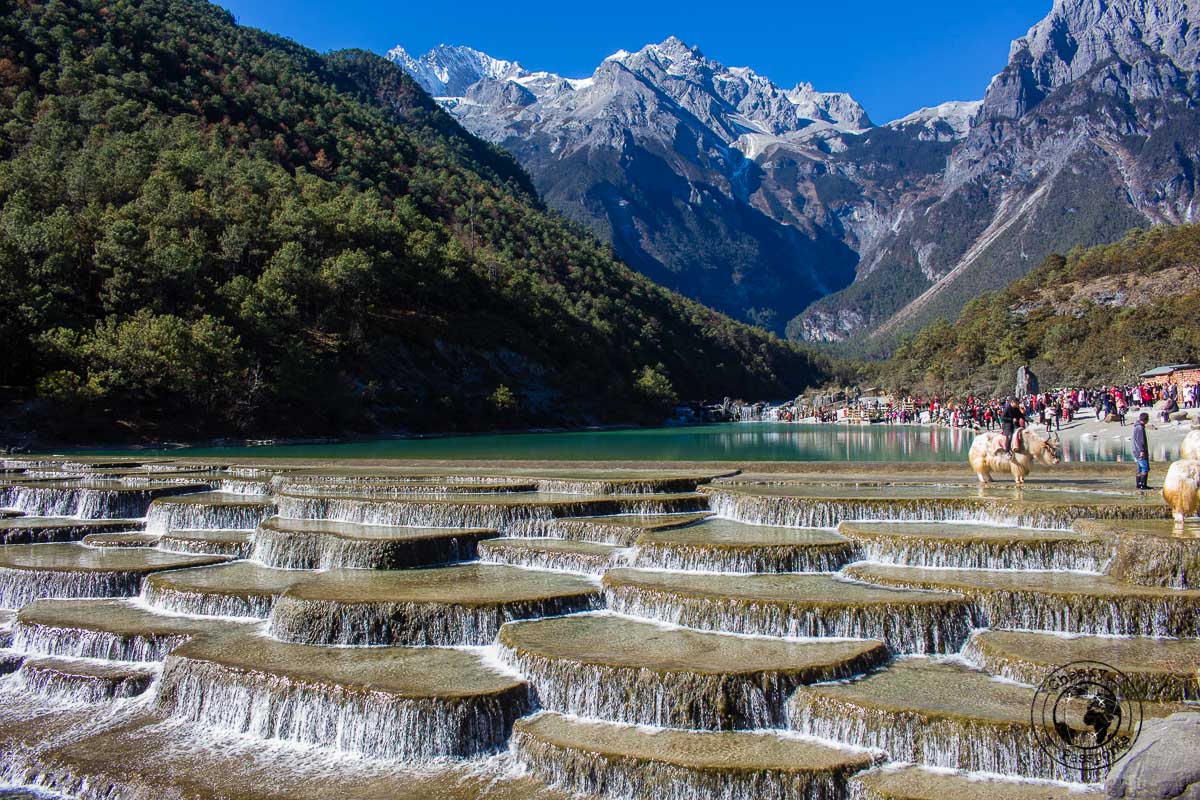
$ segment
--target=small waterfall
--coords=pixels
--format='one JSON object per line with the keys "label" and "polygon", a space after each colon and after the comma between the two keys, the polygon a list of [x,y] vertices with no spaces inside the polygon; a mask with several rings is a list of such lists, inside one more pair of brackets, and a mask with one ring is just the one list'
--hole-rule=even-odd
{"label": "small waterfall", "polygon": [[846,662],[835,669],[814,669],[810,675],[799,670],[709,674],[697,672],[660,670],[551,659],[501,644],[501,659],[529,678],[540,707],[563,714],[636,725],[718,731],[784,727],[786,700],[797,687],[813,680],[833,680],[860,674],[876,665],[879,659],[868,656]]}
{"label": "small waterfall", "polygon": [[[499,534],[489,531],[447,531],[445,536],[403,537],[404,528],[380,528],[381,531],[394,530],[397,538],[350,538],[316,530],[311,531],[288,529],[284,523],[277,524],[267,521],[256,531],[251,558],[267,566],[285,569],[322,569],[347,568],[380,570],[429,566],[477,559],[479,541]],[[411,529],[414,533],[423,529]]]}
{"label": "small waterfall", "polygon": [[187,494],[206,490],[208,486],[193,484],[141,488],[120,488],[120,484],[114,484],[112,488],[65,483],[61,485],[13,485],[0,488],[0,507],[16,509],[30,516],[55,517],[72,517],[84,519],[140,518],[144,516],[155,498]]}
{"label": "small waterfall", "polygon": [[[1163,669],[1129,670],[1124,673],[1124,680],[1132,695],[1141,701],[1167,703],[1200,702],[1200,683],[1193,665],[1181,660],[1188,668],[1186,672],[1170,671]],[[970,637],[961,654],[965,661],[991,674],[1031,686],[1040,685],[1045,678],[1059,666],[1055,658],[1041,663],[1024,658],[1011,656],[1002,651],[993,651],[982,636],[977,632]],[[1046,643],[1047,652],[1053,652],[1054,641]],[[1109,674],[1096,672],[1098,677],[1109,678]]]}
{"label": "small waterfall", "polygon": [[859,555],[854,559],[901,566],[995,570],[1053,570],[1101,572],[1111,557],[1111,544],[1100,541],[1043,540],[998,542],[994,541],[978,541],[966,543],[943,539],[921,539],[910,541],[898,538],[864,538],[856,540]]}
{"label": "small waterfall", "polygon": [[223,477],[216,488],[222,493],[252,497],[265,497],[271,494],[271,481],[265,478],[239,477]]}
{"label": "small waterfall", "polygon": [[143,527],[141,522],[135,520],[116,522],[111,524],[77,521],[69,518],[57,519],[34,519],[26,523],[0,528],[0,545],[65,543],[76,542],[93,533],[102,533],[140,531]]}
{"label": "small waterfall", "polygon": [[693,768],[668,762],[566,747],[518,729],[513,734],[511,747],[516,756],[534,775],[547,783],[582,796],[619,800],[630,798],[670,798],[676,800],[840,800],[845,796],[849,775],[868,765],[864,763],[841,764],[822,770],[786,771],[777,769]]}
{"label": "small waterfall", "polygon": [[155,671],[144,668],[124,668],[117,665],[99,663],[69,662],[58,659],[26,659],[17,673],[17,688],[35,695],[73,703],[93,704],[140,695],[148,689],[155,676]]}
{"label": "small waterfall", "polygon": [[996,498],[861,498],[811,498],[791,496],[765,495],[717,490],[707,490],[712,510],[720,516],[752,524],[784,527],[835,528],[845,521],[939,522],[972,522],[1040,529],[1069,529],[1074,521],[1084,516],[1112,519],[1162,519],[1166,513],[1166,507],[1148,503],[1139,505],[1088,503],[1039,504]]}
{"label": "small waterfall", "polygon": [[593,520],[564,518],[554,522],[547,532],[533,535],[538,535],[577,541],[612,545],[620,547],[631,547],[646,530],[641,526],[633,524],[621,524],[613,522],[598,522]]}
{"label": "small waterfall", "polygon": [[156,633],[140,634],[133,633],[121,634],[108,631],[60,627],[19,621],[14,632],[13,650],[26,653],[52,657],[85,658],[130,662],[159,662],[165,659],[168,653],[191,638],[185,634],[172,635]]}
{"label": "small waterfall", "polygon": [[1200,589],[1200,539],[1122,533],[1118,538],[1116,552],[1109,573],[1118,580],[1144,586],[1156,586],[1177,589]]}
{"label": "small waterfall", "polygon": [[574,613],[599,608],[601,601],[598,593],[480,605],[441,603],[401,603],[395,602],[353,603],[282,596],[271,615],[270,635],[283,641],[310,644],[345,645],[480,646],[493,644],[503,623],[510,621]]}
{"label": "small waterfall", "polygon": [[166,533],[173,530],[209,530],[216,529],[239,530],[253,530],[263,521],[275,513],[274,504],[269,502],[255,502],[233,496],[204,496],[181,501],[156,502],[150,505],[147,516],[146,531],[152,533]]}
{"label": "small waterfall", "polygon": [[269,617],[277,596],[270,593],[220,593],[181,589],[170,585],[147,581],[143,586],[141,594],[143,600],[148,606],[169,613],[197,616],[235,617],[265,619]]}
{"label": "small waterfall", "polygon": [[479,542],[479,558],[486,562],[594,575],[600,575],[611,565],[620,550],[599,551],[556,549],[539,546],[539,543],[554,542],[559,540],[543,538],[528,539],[490,539]]}
{"label": "small waterfall", "polygon": [[782,546],[712,547],[675,543],[660,544],[643,542],[637,546],[633,566],[646,568],[711,572],[744,573],[832,572],[858,557],[854,545],[848,542],[842,544]]}
{"label": "small waterfall", "polygon": [[632,585],[606,586],[605,593],[608,608],[618,613],[666,622],[703,630],[780,637],[828,637],[874,639],[882,641],[896,654],[948,654],[959,650],[978,621],[971,605],[948,594],[944,603],[908,603],[834,606],[811,608],[799,608],[781,604],[734,598],[691,597]]}
{"label": "small waterfall", "polygon": [[324,684],[263,672],[224,667],[218,663],[171,655],[164,664],[158,699],[160,705],[174,717],[228,732],[315,745],[373,758],[421,762],[448,757],[471,757],[503,749],[515,720],[529,711],[528,687],[522,684],[490,694],[437,697],[408,697],[363,687]]}
{"label": "small waterfall", "polygon": [[470,502],[371,499],[331,497],[309,497],[285,495],[279,498],[279,515],[284,518],[333,520],[375,525],[452,528],[486,528],[502,530],[515,535],[554,536],[554,521],[559,518],[606,514],[662,514],[702,509],[704,501],[702,496],[641,496],[571,501],[489,502],[484,501]]}
{"label": "small waterfall", "polygon": [[554,524],[549,536],[569,540],[629,547],[633,546],[638,539],[649,530],[647,523],[655,530],[664,530],[684,527],[704,519],[710,515],[704,509],[699,511],[668,514],[621,515],[604,517],[560,518]]}
{"label": "small waterfall", "polygon": [[15,569],[0,567],[0,609],[17,609],[35,600],[43,598],[79,598],[128,597],[137,595],[141,588],[143,575],[137,572],[101,571],[87,570]]}
{"label": "small waterfall", "polygon": [[254,548],[253,537],[246,531],[229,531],[208,529],[203,531],[192,531],[176,530],[162,535],[157,546],[161,550],[169,552],[192,554],[224,555],[236,559],[248,559]]}
{"label": "small waterfall", "polygon": [[1078,770],[1063,766],[1046,754],[1037,741],[1029,724],[999,722],[985,723],[967,718],[929,718],[917,712],[873,709],[834,700],[801,690],[794,696],[789,706],[790,728],[803,734],[854,746],[884,750],[892,761],[916,763],[936,767],[1072,782],[1101,780],[1103,775],[1081,775]]}
{"label": "small waterfall", "polygon": [[[1200,637],[1200,593],[1180,593],[1128,594],[1124,595],[1052,593],[1038,588],[1022,589],[974,588],[955,584],[952,590],[965,596],[979,611],[975,627],[985,627],[1099,635],[1173,637]],[[924,581],[890,577],[886,582],[888,586],[921,590],[930,588]]]}

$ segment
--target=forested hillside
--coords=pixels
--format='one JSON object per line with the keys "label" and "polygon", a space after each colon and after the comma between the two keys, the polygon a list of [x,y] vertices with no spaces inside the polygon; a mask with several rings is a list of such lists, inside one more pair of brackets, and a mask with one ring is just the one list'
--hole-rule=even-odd
{"label": "forested hillside", "polygon": [[1015,370],[1021,363],[1030,363],[1045,386],[1094,385],[1135,380],[1138,373],[1160,364],[1200,362],[1200,225],[1133,230],[1119,242],[1051,256],[1027,276],[1001,292],[986,294],[967,304],[957,322],[937,322],[906,341],[890,361],[877,368],[880,382],[891,390],[929,395],[1010,394]]}
{"label": "forested hillside", "polygon": [[525,174],[509,156],[466,133],[393,64],[361,51],[322,56],[283,39],[236,25],[227,12],[206,3],[181,0],[70,0],[66,2],[5,2],[0,34],[0,335],[7,353],[0,366],[10,425],[65,437],[194,436],[235,433],[291,434],[628,420],[654,417],[673,397],[782,396],[820,378],[808,354],[658,287],[617,262],[608,248],[544,210]]}

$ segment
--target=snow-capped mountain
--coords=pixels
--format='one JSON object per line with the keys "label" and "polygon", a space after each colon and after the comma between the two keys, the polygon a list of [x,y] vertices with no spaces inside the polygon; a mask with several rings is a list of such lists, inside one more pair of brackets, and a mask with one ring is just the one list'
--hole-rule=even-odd
{"label": "snow-capped mountain", "polygon": [[608,237],[626,262],[668,285],[720,309],[778,329],[815,299],[848,284],[853,275],[854,251],[814,219],[834,215],[814,212],[821,199],[801,200],[794,185],[780,189],[768,173],[777,168],[791,176],[797,169],[785,158],[766,168],[757,163],[769,153],[803,151],[819,159],[844,147],[835,140],[874,128],[864,109],[849,94],[819,91],[806,82],[786,89],[746,67],[726,67],[673,36],[634,52],[618,51],[601,62],[592,75],[578,80],[526,69],[466,47],[438,47],[415,60],[399,47],[388,54],[470,130],[512,151],[527,168],[550,204]]}
{"label": "snow-capped mountain", "polygon": [[435,97],[454,97],[463,95],[469,87],[483,79],[510,80],[522,77],[526,74],[519,64],[494,58],[471,48],[441,44],[417,59],[412,58],[403,48],[398,46],[387,52],[386,57],[404,68],[427,92]]}
{"label": "snow-capped mountain", "polygon": [[849,94],[819,91],[806,82],[786,89],[748,67],[725,67],[677,38],[608,56],[587,78],[575,79],[530,70],[464,47],[439,47],[415,60],[398,47],[389,54],[469,129],[515,154],[549,204],[606,237],[626,262],[660,282],[730,314],[806,339],[864,341],[863,332],[882,332],[880,343],[939,315],[954,315],[967,299],[1022,275],[1050,252],[1110,240],[1136,225],[1194,220],[1195,165],[1200,155],[1200,7],[1198,0],[1055,0],[1049,16],[1012,44],[1007,66],[988,84],[982,101],[942,103],[877,127]]}
{"label": "snow-capped mountain", "polygon": [[[1194,0],[1055,0],[1050,14],[1011,45],[1008,65],[993,79],[964,136],[949,155],[936,190],[896,217],[897,223],[860,262],[853,287],[815,303],[795,325],[809,338],[847,339],[868,328],[882,344],[937,317],[952,315],[980,291],[1005,285],[1038,264],[1047,254],[1116,239],[1128,228],[1196,221],[1196,164],[1200,156],[1200,4]],[[903,293],[883,288],[905,286]]]}
{"label": "snow-capped mountain", "polygon": [[915,135],[921,138],[927,137],[942,140],[959,140],[966,137],[974,120],[983,104],[983,101],[950,101],[933,107],[923,108],[906,116],[888,123],[887,127],[897,130],[919,128]]}

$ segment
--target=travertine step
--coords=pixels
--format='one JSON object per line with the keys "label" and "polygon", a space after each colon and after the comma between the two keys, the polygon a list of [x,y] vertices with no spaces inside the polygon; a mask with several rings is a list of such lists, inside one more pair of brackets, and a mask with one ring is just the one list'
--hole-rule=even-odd
{"label": "travertine step", "polygon": [[849,777],[874,763],[874,756],[862,751],[854,751],[778,733],[714,732],[663,730],[568,718],[548,711],[517,721],[513,734],[513,749],[518,759],[537,777],[578,794],[618,800],[629,798],[754,798],[758,800],[820,800],[843,797]]}
{"label": "travertine step", "polygon": [[85,546],[101,548],[154,547],[159,543],[160,534],[147,533],[139,530],[120,533],[92,533],[83,537],[82,542]]}
{"label": "travertine step", "polygon": [[479,541],[499,536],[495,530],[388,526],[321,520],[305,520],[273,517],[260,524],[252,557],[268,566],[292,569],[321,569],[344,568],[375,569],[403,569],[472,560],[477,558]]}
{"label": "travertine step", "polygon": [[892,589],[839,580],[836,576],[819,574],[731,575],[624,569],[611,569],[603,578],[609,608],[615,611],[699,629],[770,636],[829,636],[883,640],[896,653],[944,653],[958,651],[972,627],[972,607],[960,594]]}
{"label": "travertine step", "polygon": [[288,518],[333,520],[366,524],[466,528],[486,528],[500,530],[510,535],[558,535],[555,521],[569,517],[608,515],[652,515],[705,510],[707,503],[700,494],[640,495],[600,495],[578,496],[539,493],[493,495],[431,496],[415,495],[403,498],[381,498],[350,496],[306,496],[285,492],[279,496],[279,515]]}
{"label": "travertine step", "polygon": [[253,546],[254,532],[244,530],[221,530],[215,529],[185,530],[181,529],[162,534],[158,543],[159,549],[170,552],[204,553],[228,556],[232,558],[243,559],[249,557]]}
{"label": "travertine step", "polygon": [[37,695],[79,703],[96,703],[140,695],[147,690],[157,674],[157,670],[144,665],[72,658],[29,657],[24,660],[18,672],[18,682],[22,690]]}
{"label": "travertine step", "polygon": [[326,483],[297,481],[286,483],[288,494],[319,496],[353,495],[384,498],[393,497],[400,498],[411,495],[447,495],[451,496],[479,494],[484,495],[514,493],[531,493],[539,491],[536,481],[468,482],[430,479],[395,482],[386,480],[344,481]]}
{"label": "travertine step", "polygon": [[75,517],[84,519],[144,518],[153,500],[210,490],[210,484],[203,482],[180,481],[171,479],[147,485],[132,485],[118,480],[88,479],[78,480],[15,482],[7,486],[0,485],[0,506],[35,516]]}
{"label": "travertine step", "polygon": [[851,779],[849,797],[855,800],[1104,800],[1105,794],[1102,789],[1080,785],[1068,785],[1034,781],[1024,782],[962,772],[950,773],[912,766],[894,767],[889,766],[858,774]]}
{"label": "travertine step", "polygon": [[476,651],[447,648],[374,647],[370,648],[325,647],[281,642],[255,633],[197,638],[173,650],[163,666],[158,701],[174,717],[223,731],[314,745],[373,758],[425,761],[447,757],[466,757],[492,752],[504,748],[514,720],[529,711],[529,687],[521,680],[498,670]]}
{"label": "travertine step", "polygon": [[490,645],[504,622],[587,610],[601,605],[601,592],[594,580],[576,575],[493,564],[470,564],[431,569],[390,571],[331,570],[296,585],[282,595],[271,617],[271,634],[282,640],[317,644],[428,645]]}
{"label": "travertine step", "polygon": [[1162,702],[1200,701],[1200,640],[1073,635],[1003,630],[983,630],[973,634],[964,651],[964,656],[991,673],[1037,686],[1052,672],[1066,663],[1085,661],[1099,662],[1119,670],[1128,680],[1130,689],[1138,699]]}
{"label": "travertine step", "polygon": [[712,518],[686,527],[644,533],[637,540],[637,554],[634,565],[640,567],[721,572],[758,573],[806,572],[832,572],[855,558],[855,549],[846,538],[828,530],[787,528],[751,525],[726,519]]}
{"label": "travertine step", "polygon": [[175,497],[160,498],[151,505],[147,513],[146,528],[149,533],[166,533],[178,530],[194,530],[199,529],[254,530],[261,521],[275,514],[275,500],[222,492],[205,492]]}
{"label": "travertine step", "polygon": [[0,546],[0,608],[18,608],[36,599],[54,597],[115,597],[137,595],[146,577],[156,572],[200,565],[219,564],[227,559],[219,556],[176,554],[146,549],[98,549],[76,544],[38,544]]}
{"label": "travertine step", "polygon": [[1172,520],[1125,521],[1119,520],[1080,520],[1075,527],[1081,533],[1116,537],[1116,554],[1109,571],[1114,578],[1131,583],[1153,586],[1200,589],[1200,522],[1194,521],[1180,524]]}
{"label": "travertine step", "polygon": [[690,474],[669,476],[651,473],[616,475],[599,472],[575,472],[535,478],[538,491],[546,493],[587,494],[662,494],[694,492],[701,485],[710,481],[713,476]]}
{"label": "travertine step", "polygon": [[250,561],[239,561],[210,568],[179,570],[154,576],[146,581],[142,595],[148,605],[167,612],[206,616],[221,616],[266,618],[280,595],[295,584],[312,578],[315,573],[306,571],[272,569]]}
{"label": "travertine step", "polygon": [[586,541],[545,538],[497,538],[483,541],[479,543],[479,556],[481,560],[504,564],[598,575],[603,573],[625,550],[619,546]]}
{"label": "travertine step", "polygon": [[84,736],[74,735],[47,749],[43,743],[32,768],[42,782],[67,788],[86,786],[93,797],[151,800],[186,798],[190,800],[326,800],[348,796],[358,800],[575,800],[569,795],[548,788],[538,780],[479,769],[478,763],[408,766],[398,762],[339,757],[321,751],[218,732],[190,724],[165,720],[148,711],[119,725]]}
{"label": "travertine step", "polygon": [[877,562],[914,566],[985,569],[1082,570],[1100,572],[1112,557],[1115,543],[1112,536],[978,524],[950,523],[842,522],[838,532],[854,542],[863,559]]}
{"label": "travertine step", "polygon": [[147,662],[162,661],[171,650],[194,637],[238,630],[255,623],[161,613],[131,599],[99,599],[95,600],[48,600],[33,602],[18,612],[13,645],[21,650],[37,655]]}
{"label": "travertine step", "polygon": [[550,535],[566,539],[615,545],[625,547],[633,545],[639,537],[646,533],[683,527],[704,520],[711,515],[706,511],[673,514],[639,515],[620,514],[608,516],[566,518],[555,521],[550,531]]}
{"label": "travertine step", "polygon": [[23,516],[0,520],[0,545],[73,542],[81,540],[89,534],[108,532],[135,532],[143,530],[144,524],[141,520],[86,520],[58,517],[28,517]]}
{"label": "travertine step", "polygon": [[709,496],[711,510],[723,517],[758,524],[792,527],[836,527],[844,521],[953,522],[976,522],[1027,527],[1064,529],[1080,518],[1127,519],[1162,519],[1169,515],[1160,498],[1144,497],[1137,493],[1039,488],[1016,489],[1012,486],[994,485],[986,488],[933,485],[902,485],[858,488],[803,485],[728,487],[705,486],[699,490]]}
{"label": "travertine step", "polygon": [[[1059,764],[1037,741],[1031,718],[1035,689],[994,679],[989,674],[957,664],[910,657],[863,679],[846,683],[799,687],[789,703],[790,727],[802,733],[857,746],[883,749],[893,761],[1038,779],[1093,782],[1104,777]],[[1178,707],[1143,704],[1146,716],[1166,716]]]}
{"label": "travertine step", "polygon": [[702,632],[603,613],[595,613],[505,624],[498,636],[505,660],[530,679],[542,708],[567,714],[633,724],[717,730],[781,727],[786,699],[797,685],[845,678],[862,673],[886,661],[889,655],[881,642],[857,640],[801,641]]}
{"label": "travertine step", "polygon": [[984,619],[982,626],[1093,634],[1200,637],[1200,592],[1138,586],[1117,581],[1108,576],[1056,571],[1000,571],[915,568],[860,563],[847,567],[843,572],[849,577],[883,586],[956,592],[968,598],[982,610]]}

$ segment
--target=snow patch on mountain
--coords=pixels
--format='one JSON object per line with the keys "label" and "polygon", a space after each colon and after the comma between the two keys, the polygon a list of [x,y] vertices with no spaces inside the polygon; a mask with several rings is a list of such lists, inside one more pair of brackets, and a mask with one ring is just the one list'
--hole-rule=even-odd
{"label": "snow patch on mountain", "polygon": [[906,116],[888,123],[885,127],[896,129],[912,126],[920,126],[935,134],[944,134],[949,139],[963,139],[968,133],[974,119],[982,105],[982,100],[977,101],[952,101],[921,109]]}

